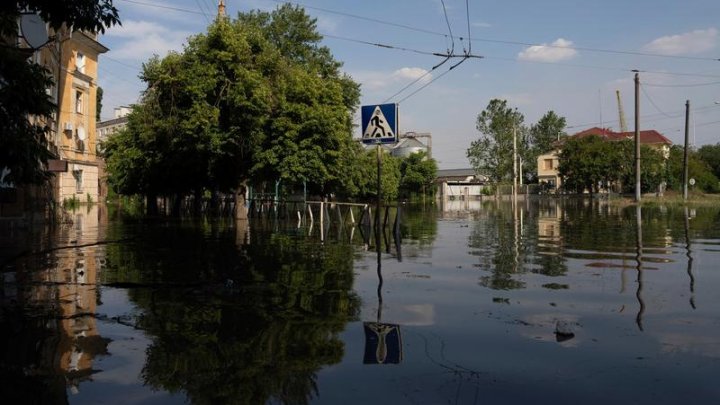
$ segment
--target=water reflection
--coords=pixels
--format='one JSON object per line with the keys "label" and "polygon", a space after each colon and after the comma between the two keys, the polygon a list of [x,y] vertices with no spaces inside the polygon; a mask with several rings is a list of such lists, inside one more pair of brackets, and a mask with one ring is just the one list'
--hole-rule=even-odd
{"label": "water reflection", "polygon": [[[358,301],[352,292],[353,255],[350,245],[312,243],[250,226],[251,243],[244,243],[248,238],[246,232],[217,224],[205,224],[205,234],[199,234],[190,226],[144,229],[137,244],[118,245],[108,249],[108,280],[151,285],[155,288],[137,288],[130,291],[130,297],[140,310],[136,325],[153,336],[142,373],[145,384],[172,392],[183,391],[191,401],[199,403],[264,403],[272,398],[283,403],[307,403],[317,394],[316,373],[321,367],[338,362],[343,358],[343,344],[338,336],[346,323],[357,318]],[[158,240],[168,241],[177,253],[171,259],[164,254]],[[227,233],[237,234],[234,245],[233,240]]]}
{"label": "water reflection", "polygon": [[3,386],[12,387],[19,400],[10,402],[62,402],[67,387],[71,393],[77,393],[81,383],[91,380],[93,374],[97,372],[93,365],[96,357],[108,355],[107,347],[110,340],[99,335],[95,315],[100,296],[97,283],[97,275],[103,262],[101,248],[89,243],[100,237],[98,223],[101,214],[97,206],[88,206],[74,212],[72,225],[46,229],[35,247],[39,253],[23,255],[6,266],[1,287],[2,311],[0,318],[0,330],[15,332],[3,334],[2,380]]}
{"label": "water reflection", "polygon": [[[258,403],[521,403],[548,397],[568,403],[644,402],[677,403],[692,391],[704,403],[720,395],[714,380],[720,357],[717,317],[720,274],[716,269],[720,240],[720,207],[689,209],[646,204],[642,209],[592,199],[557,199],[529,200],[514,206],[509,202],[481,201],[472,209],[445,211],[431,207],[403,207],[399,224],[378,233],[376,227],[338,226],[338,221],[313,225],[271,217],[242,221],[188,220],[116,221],[99,211],[85,212],[74,224],[36,234],[28,247],[12,250],[0,245],[2,269],[0,326],[3,331],[0,365],[4,403],[95,403],[143,390],[127,402]],[[360,360],[392,366],[360,366]],[[135,369],[122,368],[135,361]],[[394,223],[391,209],[387,223]]]}

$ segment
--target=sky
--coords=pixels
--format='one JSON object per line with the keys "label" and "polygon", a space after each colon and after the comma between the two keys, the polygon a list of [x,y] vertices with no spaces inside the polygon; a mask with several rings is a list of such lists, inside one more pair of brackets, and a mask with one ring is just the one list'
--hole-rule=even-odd
{"label": "sky", "polygon": [[[720,143],[720,0],[695,0],[683,2],[675,0],[509,0],[505,1],[451,0],[304,0],[292,3],[301,6],[316,20],[318,29],[336,59],[344,63],[343,70],[361,84],[361,106],[398,102],[399,132],[428,132],[432,134],[432,153],[441,169],[470,168],[465,151],[481,134],[475,128],[477,116],[494,97],[504,99],[525,116],[525,125],[533,125],[550,109],[567,120],[569,135],[597,125],[620,131],[616,90],[620,92],[628,129],[634,131],[635,109],[633,70],[640,71],[640,125],[642,130],[656,129],[676,144],[684,144],[685,102],[691,101],[690,144],[697,146]],[[113,118],[113,108],[137,103],[144,84],[137,78],[143,63],[155,53],[161,57],[171,50],[181,51],[188,37],[205,31],[217,12],[217,0],[114,0],[123,25],[109,28],[99,40],[111,50],[100,56],[99,84],[104,90],[102,120]],[[225,0],[229,17],[254,9],[271,11],[284,2],[275,0]],[[451,51],[459,56],[467,52],[475,56],[452,68],[463,59],[457,57],[437,67],[445,58],[431,54]],[[355,137],[360,138],[360,117],[357,113]]]}

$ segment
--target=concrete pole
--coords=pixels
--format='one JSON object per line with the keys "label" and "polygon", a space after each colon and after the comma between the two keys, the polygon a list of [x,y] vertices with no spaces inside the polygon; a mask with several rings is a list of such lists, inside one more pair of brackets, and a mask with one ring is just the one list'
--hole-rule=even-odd
{"label": "concrete pole", "polygon": [[517,179],[518,170],[517,165],[517,139],[516,128],[514,124],[513,129],[513,202],[517,201],[517,186],[518,188]]}
{"label": "concrete pole", "polygon": [[686,100],[685,128],[684,150],[683,171],[683,199],[685,202],[688,198],[688,159],[689,137],[689,124],[690,108],[690,104],[689,100]]}
{"label": "concrete pole", "polygon": [[641,167],[640,144],[640,125],[639,116],[640,112],[639,97],[640,84],[638,71],[637,73],[636,71],[634,80],[635,84],[635,133],[634,137],[635,141],[635,172],[636,176],[635,193],[635,202],[641,202]]}

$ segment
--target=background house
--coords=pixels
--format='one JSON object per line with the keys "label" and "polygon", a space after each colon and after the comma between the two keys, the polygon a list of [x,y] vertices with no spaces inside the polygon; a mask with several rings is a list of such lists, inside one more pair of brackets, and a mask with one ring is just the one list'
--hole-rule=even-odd
{"label": "background house", "polygon": [[[545,184],[552,190],[558,190],[561,186],[561,179],[558,172],[558,168],[560,163],[559,155],[562,148],[562,141],[560,141],[557,149],[537,157],[537,164],[538,180],[541,184]],[[669,157],[670,149],[672,142],[666,137],[655,130],[645,130],[639,132],[639,139],[640,143],[660,151],[666,159]],[[628,139],[634,139],[634,132],[615,132],[606,128],[594,127],[569,136],[580,138],[592,136],[597,136],[609,142],[620,141]]]}

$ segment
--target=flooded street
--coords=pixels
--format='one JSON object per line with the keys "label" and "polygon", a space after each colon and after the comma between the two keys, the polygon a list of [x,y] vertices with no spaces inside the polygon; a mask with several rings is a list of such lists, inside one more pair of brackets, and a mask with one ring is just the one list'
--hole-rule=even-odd
{"label": "flooded street", "polygon": [[406,207],[401,211],[400,240],[395,242],[390,228],[383,234],[379,255],[369,231],[333,220],[324,224],[256,218],[240,225],[228,220],[138,220],[103,206],[80,207],[73,224],[36,232],[16,228],[0,239],[2,355],[3,403],[118,403],[365,404],[369,403],[460,404],[548,402],[570,404],[716,402],[720,395],[716,377],[720,371],[720,207],[618,206],[602,201],[541,199],[521,202],[514,208],[510,202],[452,202],[448,207]]}

